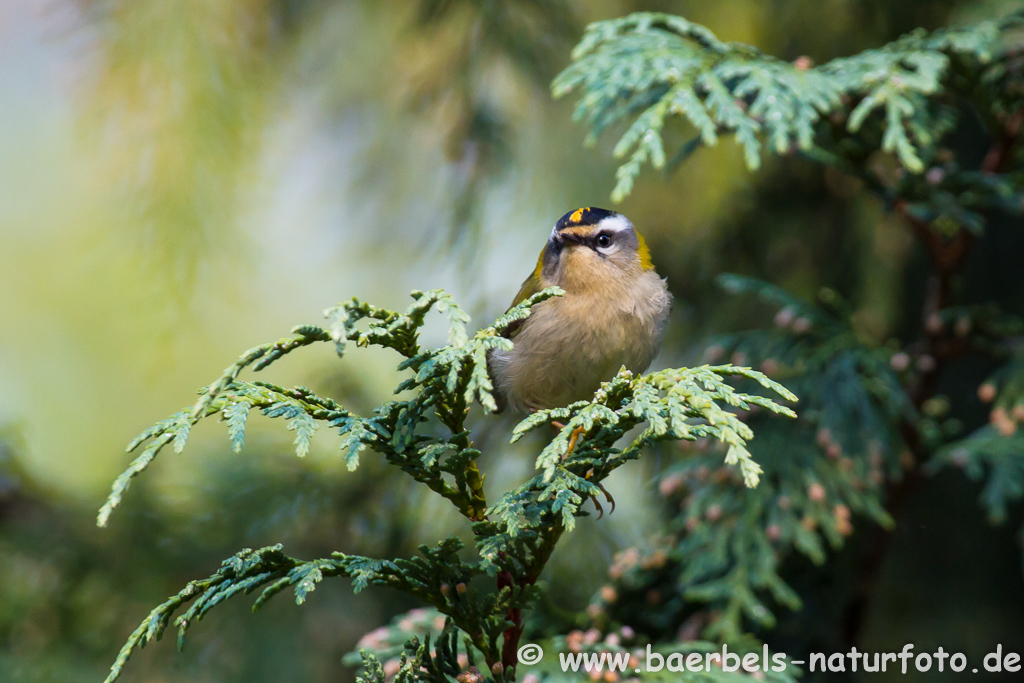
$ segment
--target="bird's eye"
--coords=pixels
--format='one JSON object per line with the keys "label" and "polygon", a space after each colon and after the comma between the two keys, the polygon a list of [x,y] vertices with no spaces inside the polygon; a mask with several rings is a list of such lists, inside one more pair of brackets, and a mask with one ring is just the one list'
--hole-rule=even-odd
{"label": "bird's eye", "polygon": [[597,243],[599,247],[607,247],[611,245],[612,240],[610,236],[606,234],[600,234],[597,239]]}

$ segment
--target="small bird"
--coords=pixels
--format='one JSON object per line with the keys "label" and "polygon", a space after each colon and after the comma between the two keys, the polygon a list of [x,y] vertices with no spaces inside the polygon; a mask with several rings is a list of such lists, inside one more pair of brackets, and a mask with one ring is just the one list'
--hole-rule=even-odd
{"label": "small bird", "polygon": [[559,286],[566,294],[542,302],[533,308],[530,317],[505,332],[515,345],[511,350],[495,350],[489,356],[489,369],[494,380],[499,409],[507,407],[523,412],[556,407],[591,398],[602,382],[610,380],[624,366],[636,374],[646,371],[659,349],[672,301],[665,282],[654,269],[647,246],[629,219],[616,212],[587,206],[565,214],[557,221],[531,275],[526,279],[511,306],[548,287]]}

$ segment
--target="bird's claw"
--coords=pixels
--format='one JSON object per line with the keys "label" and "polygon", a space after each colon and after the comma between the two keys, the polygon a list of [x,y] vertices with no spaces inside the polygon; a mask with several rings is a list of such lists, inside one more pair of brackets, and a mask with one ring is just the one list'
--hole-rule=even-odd
{"label": "bird's claw", "polygon": [[[596,487],[603,493],[610,506],[609,514],[613,514],[616,508],[616,503],[613,497],[607,489],[599,482],[593,482]],[[602,518],[604,514],[604,510],[597,497],[592,495],[590,497],[598,511],[598,519]],[[585,476],[585,479],[590,480],[595,470],[590,469]]]}
{"label": "bird's claw", "polygon": [[563,456],[563,460],[569,457],[573,450],[578,440],[586,431],[584,427],[581,426],[574,429],[570,436],[569,441],[565,455]]}
{"label": "bird's claw", "polygon": [[[586,429],[582,427],[576,427],[570,435],[569,442],[566,451],[562,456],[562,461],[565,461],[571,454],[579,438],[585,433]],[[565,424],[557,421],[552,421],[551,424],[553,430],[556,436],[567,426]]]}
{"label": "bird's claw", "polygon": [[[575,428],[571,434],[565,454],[561,457],[564,462],[572,453],[578,440],[587,430],[581,426]],[[605,498],[610,505],[609,515],[615,511],[616,503],[613,497],[607,489],[599,482],[593,482],[596,487],[602,492]],[[590,497],[598,511],[598,520],[604,516],[604,509],[596,496],[591,495]],[[552,426],[556,433],[560,432],[567,425],[556,421],[552,421]],[[585,474],[585,479],[590,480],[594,473],[592,468]]]}

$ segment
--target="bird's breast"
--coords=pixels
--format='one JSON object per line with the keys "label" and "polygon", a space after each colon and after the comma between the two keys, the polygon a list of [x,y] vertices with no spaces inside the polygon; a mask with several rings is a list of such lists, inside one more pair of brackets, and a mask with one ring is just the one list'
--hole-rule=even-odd
{"label": "bird's breast", "polygon": [[567,292],[564,296],[548,300],[536,307],[514,339],[514,349],[496,353],[492,365],[498,389],[508,402],[521,409],[531,409],[561,406],[591,397],[603,381],[609,380],[623,366],[638,374],[646,370],[657,353],[670,303],[670,297],[663,281],[652,272],[645,273],[634,282],[610,283],[617,291]]}

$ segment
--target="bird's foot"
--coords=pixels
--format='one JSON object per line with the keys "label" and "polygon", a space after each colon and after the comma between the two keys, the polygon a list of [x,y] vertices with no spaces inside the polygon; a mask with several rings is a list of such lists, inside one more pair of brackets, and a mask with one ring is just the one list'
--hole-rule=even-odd
{"label": "bird's foot", "polygon": [[574,429],[570,436],[569,441],[565,455],[563,456],[563,460],[567,459],[572,452],[580,436],[584,434],[587,429],[581,426]]}
{"label": "bird's foot", "polygon": [[[576,427],[570,435],[569,442],[566,451],[561,458],[563,462],[570,456],[579,438],[585,433],[586,429],[582,427]],[[558,421],[552,421],[551,424],[555,437],[566,427],[566,424]]]}
{"label": "bird's foot", "polygon": [[[613,497],[607,489],[599,482],[593,482],[596,487],[603,493],[610,506],[609,514],[613,513],[616,507],[616,503]],[[601,519],[604,514],[604,510],[597,497],[592,495],[591,494],[591,499],[599,513],[597,519]],[[585,476],[585,479],[589,480],[593,476],[594,470],[590,469]]]}

